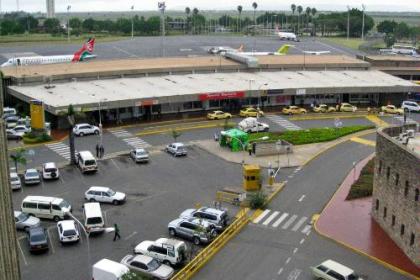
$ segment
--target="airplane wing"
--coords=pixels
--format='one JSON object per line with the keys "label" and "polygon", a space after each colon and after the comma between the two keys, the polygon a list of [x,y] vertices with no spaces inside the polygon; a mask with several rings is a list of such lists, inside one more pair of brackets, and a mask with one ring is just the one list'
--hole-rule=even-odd
{"label": "airplane wing", "polygon": [[329,51],[302,51],[303,53],[313,55],[319,55],[332,53]]}

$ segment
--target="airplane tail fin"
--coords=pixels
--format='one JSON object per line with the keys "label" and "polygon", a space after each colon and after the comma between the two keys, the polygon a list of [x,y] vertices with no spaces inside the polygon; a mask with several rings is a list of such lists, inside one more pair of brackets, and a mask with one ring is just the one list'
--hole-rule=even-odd
{"label": "airplane tail fin", "polygon": [[244,46],[242,43],[239,48],[236,50],[239,52],[243,52],[244,48]]}
{"label": "airplane tail fin", "polygon": [[277,50],[277,53],[284,55],[286,55],[288,53],[290,46],[291,45],[286,44],[282,46]]}
{"label": "airplane tail fin", "polygon": [[87,56],[92,56],[94,50],[95,38],[89,38],[87,42],[85,42],[81,48],[76,52],[75,51],[73,61],[81,61]]}

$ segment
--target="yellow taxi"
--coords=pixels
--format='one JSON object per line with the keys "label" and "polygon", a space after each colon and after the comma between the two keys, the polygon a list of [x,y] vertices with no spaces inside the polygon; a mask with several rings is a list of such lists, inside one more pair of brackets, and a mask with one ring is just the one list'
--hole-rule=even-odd
{"label": "yellow taxi", "polygon": [[400,108],[395,107],[397,106],[392,105],[388,105],[386,106],[382,106],[381,109],[382,112],[390,114],[396,114],[403,115],[404,113],[404,109]]}
{"label": "yellow taxi", "polygon": [[313,111],[317,113],[325,113],[336,112],[336,108],[335,107],[329,106],[325,104],[320,104],[318,105],[317,105],[313,107]]}
{"label": "yellow taxi", "polygon": [[258,113],[260,117],[263,116],[264,116],[264,112],[258,109],[250,107],[246,108],[245,108],[241,110],[240,109],[240,114],[238,114],[242,117],[257,117],[257,115]]}
{"label": "yellow taxi", "polygon": [[208,112],[207,117],[210,121],[211,120],[228,119],[232,117],[233,116],[229,113],[228,113],[221,111],[214,111],[209,113]]}
{"label": "yellow taxi", "polygon": [[352,105],[349,103],[342,103],[340,107],[340,111],[343,112],[355,112],[357,111],[357,107]]}
{"label": "yellow taxi", "polygon": [[307,110],[303,108],[301,108],[297,106],[287,106],[282,109],[282,113],[285,114],[291,115],[294,114],[303,114],[307,113]]}

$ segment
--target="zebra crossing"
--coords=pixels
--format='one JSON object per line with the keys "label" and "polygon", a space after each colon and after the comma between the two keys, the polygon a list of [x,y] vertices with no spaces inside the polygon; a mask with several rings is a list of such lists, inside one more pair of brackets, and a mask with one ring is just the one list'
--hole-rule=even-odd
{"label": "zebra crossing", "polygon": [[[404,123],[404,116],[394,116],[394,119],[398,120],[399,122]],[[417,123],[416,121],[412,119],[407,117],[406,119],[406,123],[409,124],[413,124]]]}
{"label": "zebra crossing", "polygon": [[267,115],[266,118],[267,118],[273,122],[286,129],[287,130],[301,130],[302,128],[284,118],[280,116],[276,115]]}
{"label": "zebra crossing", "polygon": [[126,130],[119,128],[120,129],[110,130],[109,131],[110,133],[117,137],[122,139],[126,144],[135,148],[147,148],[151,146],[151,145],[142,139],[138,137],[136,137],[132,134]]}
{"label": "zebra crossing", "polygon": [[312,225],[307,224],[309,218],[304,216],[300,217],[297,215],[291,214],[286,212],[282,213],[279,211],[274,211],[267,209],[252,221],[254,225],[257,225],[265,227],[269,227],[275,229],[281,228],[283,230],[290,230],[293,232],[300,232],[307,235],[309,234],[312,227]]}
{"label": "zebra crossing", "polygon": [[[65,158],[65,159],[70,160],[70,148],[68,145],[61,142],[58,143],[46,144],[46,148],[47,147],[59,155]],[[76,152],[77,154],[77,151]]]}

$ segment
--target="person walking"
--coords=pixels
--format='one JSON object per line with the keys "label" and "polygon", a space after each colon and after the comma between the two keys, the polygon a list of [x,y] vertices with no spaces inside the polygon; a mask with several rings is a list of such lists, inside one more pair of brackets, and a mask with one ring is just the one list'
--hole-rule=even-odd
{"label": "person walking", "polygon": [[121,239],[120,232],[118,225],[115,223],[114,226],[114,237],[113,241],[115,242],[117,238],[120,239]]}
{"label": "person walking", "polygon": [[104,155],[104,149],[103,145],[100,145],[99,150],[100,158],[102,159]]}
{"label": "person walking", "polygon": [[248,150],[249,156],[252,156],[252,145],[253,144],[249,143],[247,148]]}
{"label": "person walking", "polygon": [[96,145],[96,157],[99,158],[100,148],[98,142]]}

